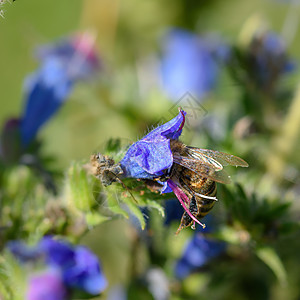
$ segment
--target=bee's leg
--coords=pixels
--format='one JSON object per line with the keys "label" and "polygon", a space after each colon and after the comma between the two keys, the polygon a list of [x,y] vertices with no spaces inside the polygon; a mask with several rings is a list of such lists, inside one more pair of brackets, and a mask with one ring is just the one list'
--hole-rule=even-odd
{"label": "bee's leg", "polygon": [[205,224],[201,223],[190,211],[185,204],[185,203],[189,203],[189,201],[188,197],[173,181],[169,179],[167,182],[168,184],[171,188],[179,201],[183,207],[186,212],[194,222],[196,222],[204,228],[206,227]]}
{"label": "bee's leg", "polygon": [[216,201],[218,201],[218,199],[217,198],[213,196],[209,196],[198,193],[195,193],[196,195],[202,198],[208,199]]}

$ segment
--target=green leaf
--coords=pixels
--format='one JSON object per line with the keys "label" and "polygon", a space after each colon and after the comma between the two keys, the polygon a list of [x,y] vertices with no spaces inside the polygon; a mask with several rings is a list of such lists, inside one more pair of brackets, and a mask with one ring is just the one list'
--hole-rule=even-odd
{"label": "green leaf", "polygon": [[6,274],[4,266],[3,267],[2,263],[4,260],[4,259],[1,255],[0,257],[0,299],[11,299],[11,297],[9,295],[9,290],[7,274]]}
{"label": "green leaf", "polygon": [[109,219],[109,217],[105,216],[102,215],[97,212],[90,212],[85,214],[85,218],[88,225],[93,227]]}
{"label": "green leaf", "polygon": [[6,251],[3,257],[3,270],[5,274],[7,279],[5,283],[6,287],[8,287],[13,295],[12,299],[16,300],[20,300],[24,299],[26,289],[27,277],[26,270],[22,268],[13,256],[7,251]]}
{"label": "green leaf", "polygon": [[104,192],[105,194],[105,200],[101,205],[102,207],[106,207],[112,212],[115,214],[120,214],[124,216],[125,218],[129,218],[128,214],[121,206],[121,199],[122,201],[121,195],[119,191],[119,189],[117,185],[112,185],[110,186],[105,188]]}
{"label": "green leaf", "polygon": [[67,177],[65,189],[65,196],[67,203],[71,206],[75,206],[78,210],[83,211],[88,211],[95,205],[95,201],[92,190],[92,185],[86,172],[79,163],[73,163],[69,169],[67,173]]}
{"label": "green leaf", "polygon": [[158,211],[163,218],[165,217],[165,211],[162,205],[157,202],[158,201],[148,200],[147,198],[146,203],[148,207],[150,207],[155,208],[157,211],[158,209]]}
{"label": "green leaf", "polygon": [[130,210],[135,216],[139,221],[142,229],[144,229],[146,224],[145,221],[143,214],[138,206],[134,203],[132,201],[131,197],[123,197],[122,199],[126,204]]}
{"label": "green leaf", "polygon": [[272,270],[277,278],[281,285],[286,285],[287,283],[287,274],[282,262],[280,258],[273,248],[267,247],[261,247],[256,250],[256,255]]}

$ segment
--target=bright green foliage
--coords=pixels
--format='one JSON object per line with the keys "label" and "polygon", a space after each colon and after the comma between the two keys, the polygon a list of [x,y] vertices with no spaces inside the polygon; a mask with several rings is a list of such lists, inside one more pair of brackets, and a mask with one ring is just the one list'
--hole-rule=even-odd
{"label": "bright green foliage", "polygon": [[[78,83],[67,103],[39,133],[26,152],[11,134],[5,137],[12,141],[7,162],[0,153],[0,300],[20,300],[24,298],[28,277],[32,272],[17,261],[5,247],[10,240],[22,240],[33,245],[45,235],[53,235],[79,244],[88,245],[101,259],[104,273],[109,283],[107,290],[95,300],[104,300],[114,291],[126,295],[127,299],[162,299],[265,300],[300,299],[300,229],[299,214],[300,127],[299,50],[300,41],[298,28],[299,8],[293,1],[263,1],[135,0],[123,1],[87,0],[17,0],[0,6],[1,43],[0,56],[1,74],[1,121],[17,112],[22,116],[21,103],[25,75],[33,72],[38,65],[33,65],[31,53],[34,45],[43,41],[47,43],[65,34],[87,28],[94,32],[101,62],[100,76],[94,78],[94,83]],[[161,194],[151,182],[123,177],[105,188],[91,172],[89,156],[98,152],[112,157],[117,164],[122,159],[129,146],[144,136],[155,126],[171,119],[178,111],[178,105],[187,110],[188,115],[181,139],[186,145],[225,152],[241,157],[250,164],[248,168],[225,167],[232,179],[232,185],[218,184],[216,205],[204,220],[208,230],[186,228],[175,236],[182,212],[179,207],[175,218],[169,211],[167,201],[175,198],[173,193]],[[167,29],[177,27],[203,38],[207,33],[218,32],[223,45],[230,47],[230,55],[218,61],[218,77],[212,90],[201,97],[186,102],[180,97],[172,100],[161,87],[160,60],[164,52],[163,43]],[[176,277],[175,267],[194,234],[225,243],[227,248],[218,256],[205,262],[182,279]],[[285,44],[272,43],[268,51],[256,61],[263,64],[255,65],[255,56],[263,48],[260,43],[269,37],[271,32],[283,33]],[[199,249],[191,254],[189,265],[199,258]],[[5,19],[1,18],[2,8],[5,9]],[[267,64],[272,67],[265,72],[264,68]],[[207,68],[202,76],[211,74]],[[255,12],[265,14],[265,20]]]}

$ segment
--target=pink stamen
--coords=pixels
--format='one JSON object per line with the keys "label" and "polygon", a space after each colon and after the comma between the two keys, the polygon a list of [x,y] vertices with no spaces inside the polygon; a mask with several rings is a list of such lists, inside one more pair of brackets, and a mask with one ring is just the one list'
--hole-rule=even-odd
{"label": "pink stamen", "polygon": [[179,107],[179,111],[182,115],[183,117],[183,121],[180,126],[179,131],[181,131],[185,123],[185,116],[181,108],[182,107]]}
{"label": "pink stamen", "polygon": [[86,32],[76,34],[74,38],[74,46],[77,52],[79,52],[85,58],[88,60],[92,61],[97,62],[97,57],[95,52],[95,48],[96,35],[94,32],[90,31],[86,31]]}
{"label": "pink stamen", "polygon": [[94,48],[96,40],[96,33],[93,33],[89,31],[86,31],[86,32],[79,34],[76,35],[73,41],[74,45],[75,51],[73,55],[70,60],[69,66],[69,72],[71,75],[78,72],[87,61],[91,63],[95,68],[99,67],[99,64]]}
{"label": "pink stamen", "polygon": [[187,207],[186,204],[189,204],[190,202],[189,198],[187,196],[172,180],[168,179],[167,182],[168,184],[171,188],[184,209],[187,213],[192,219],[192,220],[200,225],[204,228],[205,228],[205,224],[201,223],[195,216],[194,217]]}

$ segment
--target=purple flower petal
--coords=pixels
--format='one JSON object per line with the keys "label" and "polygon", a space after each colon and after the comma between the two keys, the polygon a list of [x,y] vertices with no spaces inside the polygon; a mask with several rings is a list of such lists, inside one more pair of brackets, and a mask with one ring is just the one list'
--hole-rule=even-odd
{"label": "purple flower petal", "polygon": [[64,241],[60,241],[56,240],[51,237],[44,237],[40,242],[38,246],[38,247],[44,254],[46,258],[46,263],[52,266],[58,267],[64,269],[70,267],[72,267],[75,263],[75,252],[72,246],[68,243]]}
{"label": "purple flower petal", "polygon": [[171,167],[173,163],[173,156],[170,147],[170,139],[178,139],[182,131],[183,125],[184,125],[186,112],[180,111],[176,117],[170,121],[160,126],[153,130],[142,139],[131,146],[120,163],[126,177],[142,178],[146,178],[150,179],[162,175],[162,171]]}
{"label": "purple flower petal", "polygon": [[106,279],[101,270],[99,260],[90,250],[83,246],[79,246],[75,248],[67,242],[59,241],[55,240],[50,237],[46,237],[40,242],[39,247],[46,255],[46,263],[61,270],[64,282],[69,288],[77,288],[94,295],[98,294],[106,288],[107,284]]}
{"label": "purple flower petal", "polygon": [[[35,275],[31,278],[29,286],[29,300],[49,299],[63,299],[59,295],[55,298],[56,292],[59,293],[67,289],[71,291],[73,289],[78,289],[92,295],[100,294],[107,287],[107,281],[101,269],[98,257],[87,248],[82,246],[75,247],[67,242],[54,239],[50,236],[43,238],[36,247],[30,248],[18,241],[12,242],[9,248],[12,253],[23,262],[30,262],[36,258],[43,258],[44,266],[49,268],[52,272],[47,272]],[[49,279],[49,288],[45,287],[48,277]],[[53,289],[53,293],[50,293],[50,289]],[[40,298],[42,294],[46,298]]]}
{"label": "purple flower petal", "polygon": [[67,292],[62,280],[60,273],[55,270],[48,270],[40,274],[36,274],[30,278],[27,292],[26,296],[26,300],[67,300]]}
{"label": "purple flower petal", "polygon": [[25,263],[30,261],[34,261],[39,258],[42,257],[42,251],[41,251],[35,247],[31,247],[27,246],[24,242],[17,240],[16,241],[12,241],[8,242],[7,247],[9,250],[20,262]]}
{"label": "purple flower petal", "polygon": [[100,268],[99,261],[96,255],[86,248],[81,246],[76,248],[75,253],[75,264],[69,268],[64,271],[64,279],[67,285],[71,287],[79,288],[93,295],[96,295],[100,293],[105,289],[107,285],[107,281],[102,272]]}

